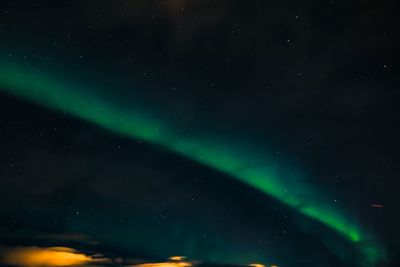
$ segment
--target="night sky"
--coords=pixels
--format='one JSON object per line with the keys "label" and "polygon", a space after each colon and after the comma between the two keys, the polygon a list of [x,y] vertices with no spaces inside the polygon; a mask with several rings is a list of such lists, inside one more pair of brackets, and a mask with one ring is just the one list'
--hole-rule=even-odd
{"label": "night sky", "polygon": [[400,3],[394,0],[371,1],[367,0],[336,1],[314,0],[294,1],[128,0],[38,1],[4,0],[0,2],[0,265],[28,267],[74,266],[175,267],[207,266],[260,267],[400,266],[399,176],[400,172],[400,94],[399,79]]}

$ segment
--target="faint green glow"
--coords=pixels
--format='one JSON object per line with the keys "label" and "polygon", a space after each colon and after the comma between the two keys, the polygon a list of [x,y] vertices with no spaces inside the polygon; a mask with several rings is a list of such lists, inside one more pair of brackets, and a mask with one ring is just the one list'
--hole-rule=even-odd
{"label": "faint green glow", "polygon": [[[299,184],[289,183],[275,171],[273,167],[260,167],[252,166],[252,155],[245,155],[239,150],[225,143],[197,137],[180,135],[165,122],[148,117],[134,108],[128,110],[111,103],[95,94],[90,94],[87,89],[53,79],[43,74],[34,73],[16,65],[4,64],[0,66],[0,84],[8,93],[72,115],[99,125],[116,133],[142,140],[162,146],[168,149],[233,177],[296,209],[303,214],[324,224],[333,229],[351,242],[358,242],[367,238],[356,224],[344,217],[342,213],[331,206],[318,202],[318,192],[311,188]],[[364,251],[371,260],[378,258],[375,251],[370,248]],[[303,205],[304,201],[312,200],[312,205]]]}

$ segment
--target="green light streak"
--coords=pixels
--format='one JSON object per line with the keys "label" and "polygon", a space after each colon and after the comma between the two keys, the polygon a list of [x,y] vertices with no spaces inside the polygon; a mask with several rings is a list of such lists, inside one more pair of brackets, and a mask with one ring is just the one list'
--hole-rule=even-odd
{"label": "green light streak", "polygon": [[[47,107],[52,108],[91,122],[119,134],[153,143],[231,176],[248,185],[253,187],[295,209],[305,215],[320,222],[339,233],[348,240],[355,243],[367,238],[351,220],[346,219],[342,213],[325,204],[318,202],[317,192],[313,189],[300,184],[289,183],[279,176],[272,167],[254,167],[251,155],[246,154],[223,142],[214,141],[203,138],[195,138],[191,136],[183,136],[160,120],[145,116],[137,110],[127,110],[108,102],[97,95],[91,95],[85,88],[61,82],[45,75],[32,72],[16,65],[2,64],[0,68],[0,86],[9,93]],[[312,205],[303,205],[304,200],[313,200]],[[378,257],[369,251],[367,253],[374,259]]]}

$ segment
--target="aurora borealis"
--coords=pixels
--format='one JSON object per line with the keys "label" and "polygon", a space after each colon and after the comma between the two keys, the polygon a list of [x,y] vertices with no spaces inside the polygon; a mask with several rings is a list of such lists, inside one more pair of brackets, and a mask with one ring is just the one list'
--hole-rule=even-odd
{"label": "aurora borealis", "polygon": [[[205,264],[249,266],[395,266],[398,259],[398,217],[395,212],[397,165],[397,126],[392,123],[396,118],[398,93],[395,80],[396,63],[393,59],[395,35],[389,3],[381,3],[375,13],[375,3],[322,3],[315,1],[293,5],[288,0],[281,3],[204,2],[198,3],[184,0],[145,2],[131,2],[118,0],[113,3],[102,1],[52,3],[22,1],[18,4],[8,1],[1,5],[0,34],[0,86],[3,152],[0,156],[1,213],[7,218],[0,225],[0,262],[9,266],[41,266],[25,257],[57,262],[55,254],[84,260],[78,265],[123,266],[151,266],[163,263],[173,266]],[[381,21],[386,30],[369,26],[372,21]],[[19,255],[10,261],[7,255]],[[372,50],[381,52],[370,57]]]}
{"label": "aurora borealis", "polygon": [[[366,238],[365,234],[360,231],[360,227],[354,224],[341,213],[318,202],[321,198],[316,190],[297,185],[295,179],[291,181],[278,176],[273,168],[258,167],[256,163],[264,159],[254,158],[251,154],[243,159],[243,155],[249,154],[225,143],[192,136],[181,136],[161,120],[152,120],[133,108],[128,112],[123,108],[109,104],[106,100],[85,94],[84,88],[79,85],[72,85],[27,72],[11,66],[2,66],[0,82],[4,88],[9,88],[11,93],[17,96],[80,118],[103,127],[116,133],[162,146],[171,151],[182,155],[200,163],[229,175],[296,209],[301,213],[326,225],[336,231],[350,241],[356,243]],[[311,205],[302,206],[303,201],[310,201]]]}
{"label": "aurora borealis", "polygon": [[110,105],[103,99],[87,96],[81,91],[75,91],[75,85],[69,86],[67,84],[58,82],[10,68],[1,68],[2,82],[4,88],[11,88],[10,92],[19,96],[89,121],[117,133],[156,144],[220,171],[226,173],[239,180],[297,209],[302,213],[327,225],[354,242],[362,240],[362,236],[357,227],[346,221],[344,217],[337,212],[316,206],[300,206],[303,200],[300,196],[305,194],[312,203],[316,203],[308,193],[312,193],[310,188],[296,188],[296,184],[292,185],[282,182],[283,178],[276,177],[274,169],[251,167],[261,160],[256,158],[242,159],[242,155],[247,154],[241,151],[235,152],[235,147],[228,147],[226,144],[191,136],[187,137],[180,136],[165,124],[147,118],[134,109],[130,112],[124,112],[124,109]]}

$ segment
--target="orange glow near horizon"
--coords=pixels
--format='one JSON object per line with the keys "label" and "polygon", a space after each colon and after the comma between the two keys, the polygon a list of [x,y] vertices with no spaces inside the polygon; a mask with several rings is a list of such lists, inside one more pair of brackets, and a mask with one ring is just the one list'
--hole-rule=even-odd
{"label": "orange glow near horizon", "polygon": [[248,265],[250,267],[267,267],[263,264],[257,263],[253,263]]}
{"label": "orange glow near horizon", "polygon": [[89,256],[79,252],[74,249],[65,247],[50,247],[46,248],[34,247],[20,247],[7,250],[3,256],[3,260],[5,264],[21,266],[25,267],[35,267],[39,266],[43,267],[54,266],[77,266],[96,261]]}
{"label": "orange glow near horizon", "polygon": [[189,267],[193,266],[193,263],[189,262],[175,262],[172,261],[168,262],[150,263],[146,263],[134,265],[136,267]]}
{"label": "orange glow near horizon", "polygon": [[[75,249],[67,247],[39,247],[34,246],[30,247],[14,247],[10,248],[0,247],[1,251],[0,260],[0,265],[3,264],[22,267],[57,267],[88,266],[98,266],[103,263],[109,264],[113,262],[111,258],[106,258],[101,254],[88,255]],[[167,261],[161,262],[152,262],[130,265],[124,265],[127,267],[197,267],[195,266],[201,262],[186,260],[186,256],[170,256]],[[248,265],[248,267],[268,267],[260,263],[253,263]],[[124,261],[121,257],[119,263]],[[279,266],[273,265],[270,267],[277,267]]]}

